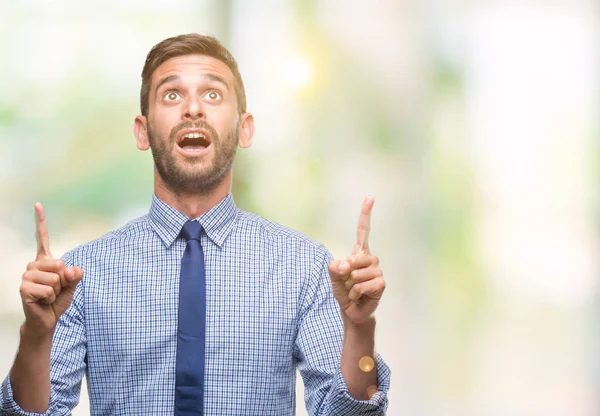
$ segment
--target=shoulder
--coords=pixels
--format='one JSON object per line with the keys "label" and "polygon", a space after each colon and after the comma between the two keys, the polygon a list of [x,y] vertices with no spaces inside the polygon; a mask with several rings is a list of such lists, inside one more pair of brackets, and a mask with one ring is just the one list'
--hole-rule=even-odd
{"label": "shoulder", "polygon": [[131,246],[136,244],[136,242],[147,240],[151,234],[152,230],[146,214],[129,222],[123,226],[108,233],[96,239],[81,245],[69,251],[62,256],[63,261],[68,264],[79,264],[85,259],[92,257],[96,258],[103,257],[112,253],[119,252],[122,248]]}
{"label": "shoulder", "polygon": [[323,244],[300,232],[276,222],[267,219],[257,214],[240,210],[237,219],[235,232],[240,233],[251,240],[255,239],[276,247],[291,249],[295,251],[305,251],[313,257],[323,260],[330,258],[331,254]]}

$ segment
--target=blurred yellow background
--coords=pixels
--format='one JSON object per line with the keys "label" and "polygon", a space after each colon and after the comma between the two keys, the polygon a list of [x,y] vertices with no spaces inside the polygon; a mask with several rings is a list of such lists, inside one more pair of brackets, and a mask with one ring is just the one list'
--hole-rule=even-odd
{"label": "blurred yellow background", "polygon": [[[599,415],[598,257],[599,179],[600,16],[597,1],[504,1],[381,0],[377,1],[277,0],[105,0],[97,3],[72,0],[0,0],[0,248],[3,260],[0,297],[0,373],[4,378],[13,362],[22,314],[18,290],[22,273],[35,254],[33,203],[38,200],[46,206],[53,254],[58,256],[147,212],[152,194],[152,157],[137,150],[131,128],[139,109],[140,74],[147,51],[163,38],[194,31],[218,36],[237,58],[247,90],[249,111],[255,115],[256,133],[253,148],[238,152],[233,196],[239,206],[296,229],[326,244],[337,257],[350,255],[362,197],[375,195],[371,247],[380,258],[388,286],[378,313],[377,348],[393,369],[388,415]],[[86,390],[74,415],[90,414]],[[305,414],[299,382],[298,414]]]}

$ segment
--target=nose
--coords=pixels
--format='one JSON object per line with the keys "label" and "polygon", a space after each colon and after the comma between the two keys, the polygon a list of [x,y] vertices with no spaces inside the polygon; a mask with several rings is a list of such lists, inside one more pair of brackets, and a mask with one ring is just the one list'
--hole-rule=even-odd
{"label": "nose", "polygon": [[184,111],[182,115],[182,119],[194,120],[201,119],[205,117],[201,101],[195,96],[189,96],[184,107]]}

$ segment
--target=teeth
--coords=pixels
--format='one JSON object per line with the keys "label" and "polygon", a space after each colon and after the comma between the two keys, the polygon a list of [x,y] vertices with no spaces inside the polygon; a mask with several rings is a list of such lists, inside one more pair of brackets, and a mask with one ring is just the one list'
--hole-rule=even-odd
{"label": "teeth", "polygon": [[204,136],[200,133],[189,133],[185,135],[184,134],[183,138],[194,139],[203,138]]}

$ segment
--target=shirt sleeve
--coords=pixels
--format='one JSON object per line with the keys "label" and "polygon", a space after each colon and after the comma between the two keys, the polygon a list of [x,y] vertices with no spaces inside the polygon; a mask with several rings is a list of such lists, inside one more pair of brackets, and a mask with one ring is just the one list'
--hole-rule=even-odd
{"label": "shirt sleeve", "polygon": [[357,400],[350,395],[341,371],[341,355],[343,336],[343,325],[338,304],[333,295],[328,269],[328,264],[333,258],[324,248],[318,255],[309,280],[306,284],[300,306],[298,330],[294,353],[298,369],[303,379],[305,390],[305,402],[308,413],[315,416],[338,416],[357,415],[368,416],[385,415],[388,404],[387,394],[390,384],[390,370],[381,357],[376,354],[378,385],[378,390],[370,400]]}
{"label": "shirt sleeve", "polygon": [[[53,337],[50,364],[51,392],[49,409],[42,415],[61,416],[71,415],[71,411],[78,404],[82,379],[85,373],[86,365],[86,342],[85,323],[83,313],[83,302],[82,283],[79,283],[74,294],[73,302],[60,318]],[[9,373],[0,387],[0,415],[40,416],[42,414],[24,411],[14,400],[11,382]],[[71,256],[68,252],[62,259],[67,266],[72,266]]]}

